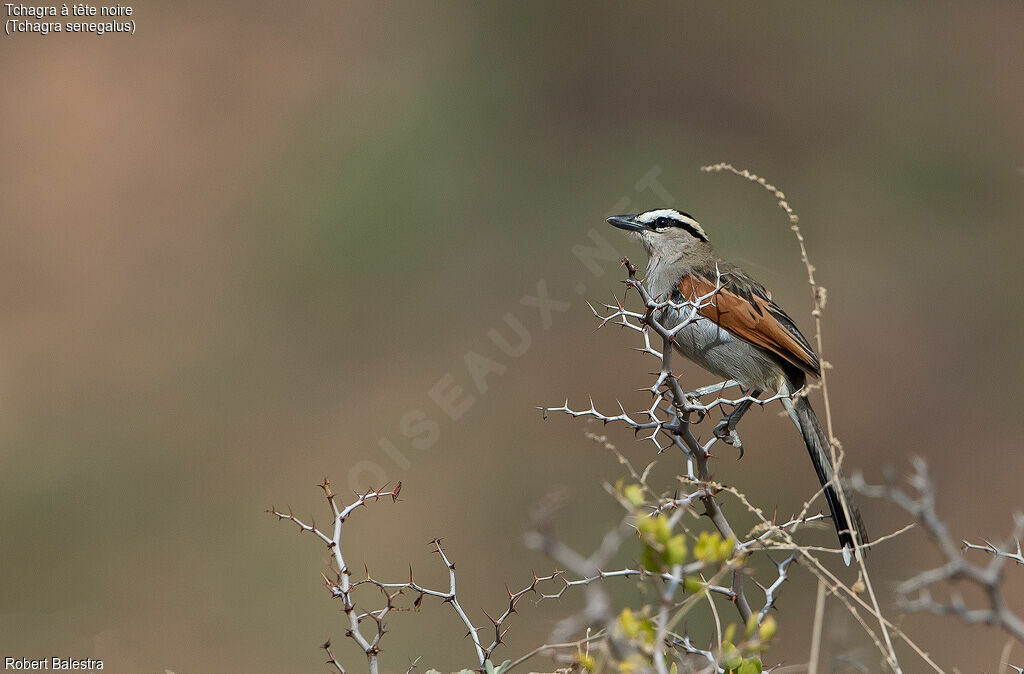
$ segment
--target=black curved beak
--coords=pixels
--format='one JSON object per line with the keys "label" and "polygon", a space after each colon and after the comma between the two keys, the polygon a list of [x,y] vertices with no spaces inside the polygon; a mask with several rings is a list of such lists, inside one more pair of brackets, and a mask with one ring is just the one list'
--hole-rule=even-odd
{"label": "black curved beak", "polygon": [[610,217],[607,221],[612,225],[618,228],[629,231],[637,232],[645,230],[644,226],[636,222],[636,214],[624,214]]}

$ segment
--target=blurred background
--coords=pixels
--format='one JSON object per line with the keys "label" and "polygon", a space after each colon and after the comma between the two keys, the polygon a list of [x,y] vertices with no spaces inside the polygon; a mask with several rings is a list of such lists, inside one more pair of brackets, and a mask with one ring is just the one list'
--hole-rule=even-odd
{"label": "blurred background", "polygon": [[[521,545],[535,506],[556,489],[569,499],[557,522],[563,540],[588,553],[620,511],[600,487],[622,473],[612,455],[584,437],[588,425],[559,416],[543,421],[536,406],[588,402],[639,409],[650,370],[627,333],[596,326],[585,304],[620,293],[621,270],[610,257],[587,265],[571,252],[595,232],[619,253],[643,260],[642,250],[603,222],[609,213],[672,205],[698,216],[721,252],[766,283],[808,333],[810,299],[795,241],[770,195],[736,177],[700,173],[700,165],[725,160],[765,175],[788,193],[829,296],[824,334],[837,431],[852,463],[874,481],[915,454],[930,461],[953,535],[976,540],[1006,536],[1012,510],[1024,507],[1019,403],[1024,172],[1024,7],[1017,3],[868,6],[576,3],[133,3],[136,35],[4,35],[0,41],[0,413],[0,655],[98,657],[115,672],[322,671],[320,643],[330,636],[352,672],[363,658],[344,636],[342,614],[320,586],[325,550],[263,512],[271,504],[327,520],[318,482],[327,474],[341,491],[402,479],[402,499],[359,511],[346,532],[350,565],[402,580],[411,562],[422,582],[444,582],[427,541],[439,535],[458,564],[463,605],[480,621],[505,601],[505,591],[554,565]],[[725,448],[714,472],[778,513],[793,513],[818,486],[797,434],[771,407],[746,417],[742,462]],[[427,601],[421,615],[397,615],[385,640],[385,670],[404,670],[413,658],[442,669],[468,663],[473,650],[448,608]],[[1004,636],[939,618],[911,616],[903,624],[942,664],[968,671],[996,671]],[[799,568],[779,599],[780,634],[767,662],[806,662],[816,584]],[[876,587],[888,602],[895,581],[938,561],[919,531],[872,552]],[[581,598],[524,607],[498,660],[530,650]],[[829,657],[878,662],[841,607],[831,607],[825,635]],[[874,536],[898,529],[907,518],[884,504],[865,502],[865,517]],[[609,439],[639,465],[654,457],[651,447],[610,426]],[[530,335],[521,355],[508,356],[487,335],[493,329],[517,343],[507,315]],[[667,490],[682,462],[666,453],[654,475]],[[529,302],[541,285],[560,306],[547,317]],[[403,435],[402,417],[407,421],[431,421],[432,437]],[[447,396],[465,408],[454,421],[434,399]],[[636,599],[633,585],[610,586],[623,602]],[[1024,588],[1016,582],[1010,599],[1021,608]],[[489,373],[475,381],[467,359]],[[686,381],[709,381],[691,367]]]}

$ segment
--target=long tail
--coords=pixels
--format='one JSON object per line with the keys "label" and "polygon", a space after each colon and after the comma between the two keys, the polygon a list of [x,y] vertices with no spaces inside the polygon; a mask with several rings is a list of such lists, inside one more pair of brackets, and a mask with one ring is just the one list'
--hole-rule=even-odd
{"label": "long tail", "polygon": [[[806,397],[799,397],[792,401],[789,412],[800,430],[821,485],[833,519],[841,546],[850,549],[854,548],[850,525],[835,486],[832,482],[833,468],[828,440],[820,424],[814,411]],[[844,496],[849,514],[857,533],[859,544],[863,545],[870,542],[859,510],[853,500],[851,492],[844,486],[845,481],[840,471],[837,482]]]}

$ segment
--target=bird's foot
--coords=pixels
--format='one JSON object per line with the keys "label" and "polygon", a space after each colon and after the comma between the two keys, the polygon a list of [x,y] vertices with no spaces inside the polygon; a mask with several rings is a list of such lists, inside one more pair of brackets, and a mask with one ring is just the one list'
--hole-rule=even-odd
{"label": "bird's foot", "polygon": [[735,428],[730,425],[730,419],[727,417],[721,420],[716,426],[713,432],[718,439],[734,447],[739,450],[739,458],[742,458],[744,454],[744,449],[739,436]]}

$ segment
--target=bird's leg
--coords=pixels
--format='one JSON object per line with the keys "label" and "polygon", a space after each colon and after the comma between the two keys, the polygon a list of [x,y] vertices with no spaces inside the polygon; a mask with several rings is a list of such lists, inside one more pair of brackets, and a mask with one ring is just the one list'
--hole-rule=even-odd
{"label": "bird's leg", "polygon": [[739,449],[741,459],[744,451],[739,436],[735,430],[740,420],[754,402],[753,399],[761,395],[762,391],[758,389],[753,388],[745,392],[743,397],[748,399],[741,401],[732,412],[725,416],[716,426],[714,430],[714,435],[725,442]]}

